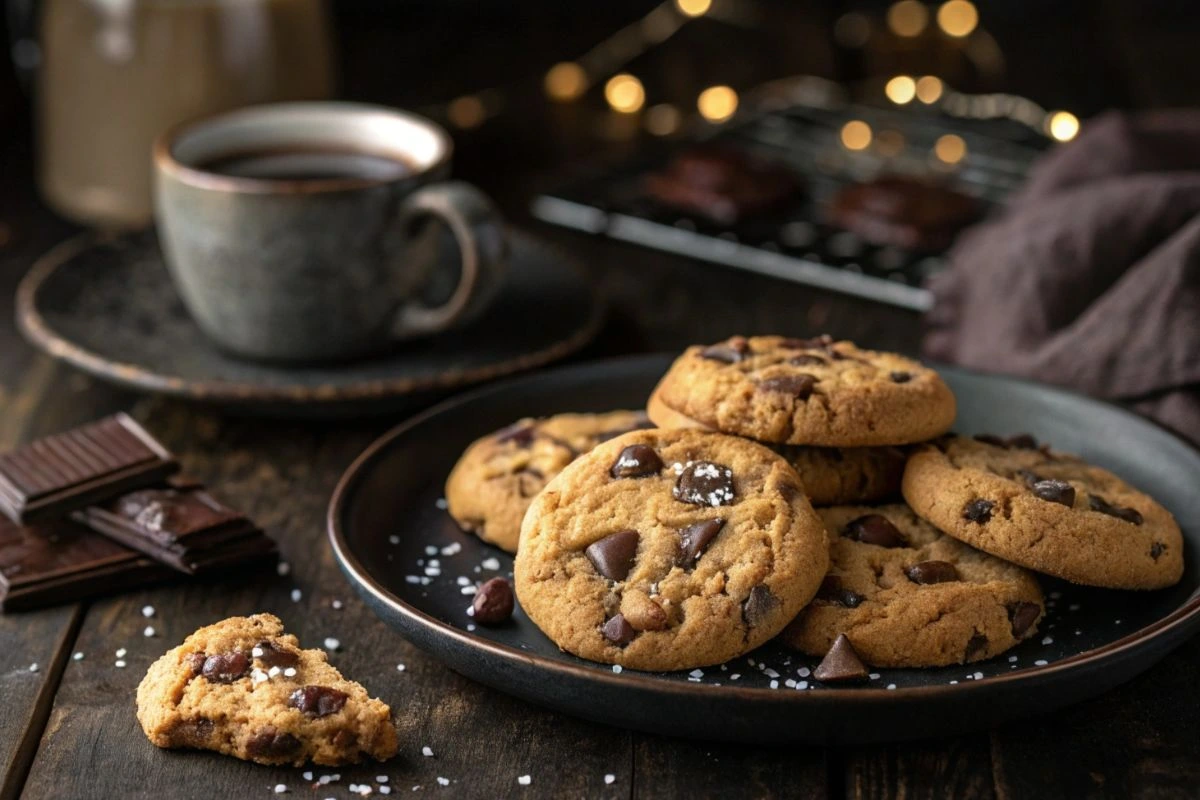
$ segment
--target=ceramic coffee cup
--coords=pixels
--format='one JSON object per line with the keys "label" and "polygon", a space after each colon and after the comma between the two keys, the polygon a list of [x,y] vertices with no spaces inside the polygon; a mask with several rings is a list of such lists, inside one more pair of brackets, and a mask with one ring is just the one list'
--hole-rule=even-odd
{"label": "ceramic coffee cup", "polygon": [[[507,247],[502,222],[490,201],[472,185],[448,180],[453,146],[446,132],[429,120],[407,112],[353,103],[323,102],[255,106],[179,126],[159,136],[154,149],[156,223],[167,266],[187,309],[207,336],[225,351],[252,359],[283,361],[325,361],[363,355],[402,340],[439,332],[469,319],[490,301],[504,271]],[[431,220],[443,222],[458,244],[457,260],[438,253],[438,227]],[[432,306],[423,299],[430,284],[455,284],[447,299]]]}

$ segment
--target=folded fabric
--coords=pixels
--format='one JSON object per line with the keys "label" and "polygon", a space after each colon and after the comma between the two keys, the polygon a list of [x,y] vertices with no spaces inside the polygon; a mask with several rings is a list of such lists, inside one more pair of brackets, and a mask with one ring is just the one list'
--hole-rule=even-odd
{"label": "folded fabric", "polygon": [[925,355],[983,371],[1005,372],[1065,386],[1094,396],[1121,401],[1200,444],[1200,111],[1162,111],[1135,115],[1108,113],[1086,125],[1076,140],[1045,155],[1002,214],[965,232],[950,251],[951,268],[930,281],[936,304],[926,318]]}

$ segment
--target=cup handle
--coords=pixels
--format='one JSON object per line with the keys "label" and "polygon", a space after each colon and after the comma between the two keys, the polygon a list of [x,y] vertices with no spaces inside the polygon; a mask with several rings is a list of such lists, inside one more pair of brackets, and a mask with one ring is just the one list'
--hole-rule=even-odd
{"label": "cup handle", "polygon": [[442,305],[433,308],[412,302],[398,309],[393,325],[393,336],[400,340],[444,330],[456,321],[476,311],[489,299],[493,289],[497,286],[507,260],[508,244],[501,217],[491,200],[473,185],[458,180],[426,185],[409,196],[401,208],[398,223],[404,231],[427,217],[438,219],[448,227],[457,242],[462,257],[459,283],[449,299]]}

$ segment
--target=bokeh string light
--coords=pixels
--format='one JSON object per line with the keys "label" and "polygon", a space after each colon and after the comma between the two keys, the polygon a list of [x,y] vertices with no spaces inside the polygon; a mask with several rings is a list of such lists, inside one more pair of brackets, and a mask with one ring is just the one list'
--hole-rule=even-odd
{"label": "bokeh string light", "polygon": [[701,116],[709,122],[722,122],[733,116],[737,109],[739,100],[736,92],[729,86],[720,85],[710,87],[701,92],[697,101],[697,108]]}
{"label": "bokeh string light", "polygon": [[938,77],[930,75],[925,75],[917,80],[915,86],[915,93],[918,100],[923,103],[928,104],[932,104],[938,101],[942,96],[944,87],[942,81]]}
{"label": "bokeh string light", "polygon": [[946,134],[941,136],[936,140],[933,150],[935,157],[944,164],[953,165],[958,164],[966,158],[967,152],[967,145],[963,138],[955,134]]}
{"label": "bokeh string light", "polygon": [[963,38],[968,36],[977,28],[979,21],[979,16],[976,7],[968,0],[948,0],[939,7],[936,16],[938,26],[945,34],[957,38]]}
{"label": "bokeh string light", "polygon": [[903,105],[911,102],[916,95],[916,82],[908,75],[897,75],[889,80],[885,86],[885,93],[889,100],[898,105]]}
{"label": "bokeh string light", "polygon": [[1074,114],[1066,111],[1054,111],[1047,117],[1046,129],[1050,136],[1060,142],[1070,141],[1078,134],[1080,127],[1080,122]]}
{"label": "bokeh string light", "polygon": [[633,113],[641,109],[645,100],[645,92],[640,80],[628,73],[621,73],[614,76],[606,83],[604,92],[606,101],[613,110],[623,113]]}
{"label": "bokeh string light", "polygon": [[851,120],[844,124],[840,132],[840,139],[843,146],[848,150],[857,151],[865,150],[870,146],[872,139],[872,131],[869,125],[861,120]]}
{"label": "bokeh string light", "polygon": [[924,31],[928,24],[929,15],[928,10],[924,4],[918,0],[900,0],[888,8],[886,15],[886,21],[890,30],[898,36],[909,38],[918,36]]}

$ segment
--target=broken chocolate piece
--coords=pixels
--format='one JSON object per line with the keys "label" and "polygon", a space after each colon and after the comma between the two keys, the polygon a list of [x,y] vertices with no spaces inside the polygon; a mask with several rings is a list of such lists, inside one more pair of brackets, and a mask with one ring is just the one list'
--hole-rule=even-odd
{"label": "broken chocolate piece", "polygon": [[289,696],[288,705],[314,717],[323,717],[341,710],[344,706],[348,698],[348,694],[330,687],[315,685],[306,685],[296,690]]}
{"label": "broken chocolate piece", "polygon": [[711,542],[725,525],[725,519],[717,518],[696,523],[679,530],[679,555],[676,562],[678,566],[688,568],[699,558]]}
{"label": "broken chocolate piece", "polygon": [[752,627],[761,623],[770,615],[779,604],[779,600],[775,597],[765,585],[760,584],[751,588],[747,598],[743,605],[743,617],[746,624]]}
{"label": "broken chocolate piece", "polygon": [[850,521],[842,531],[842,535],[855,541],[889,548],[906,546],[907,540],[895,525],[884,516],[877,514],[868,514]]}
{"label": "broken chocolate piece", "polygon": [[651,446],[640,444],[635,444],[624,448],[617,459],[610,468],[610,475],[615,478],[638,478],[656,474],[664,467],[661,459]]}
{"label": "broken chocolate piece", "polygon": [[960,579],[955,565],[949,562],[936,560],[931,560],[912,565],[905,572],[906,576],[915,583],[925,585],[956,581]]}
{"label": "broken chocolate piece", "polygon": [[611,580],[622,581],[626,578],[633,564],[640,536],[637,531],[623,530],[609,535],[593,543],[586,548],[585,555],[600,574]]}
{"label": "broken chocolate piece", "polygon": [[1042,613],[1042,608],[1037,604],[1023,601],[1010,604],[1007,608],[1013,636],[1018,640],[1022,638]]}
{"label": "broken chocolate piece", "polygon": [[824,683],[851,682],[864,680],[868,678],[868,671],[845,634],[840,634],[836,639],[823,659],[813,672],[813,677]]}
{"label": "broken chocolate piece", "polygon": [[624,646],[630,642],[636,634],[636,632],[631,625],[627,622],[622,614],[618,613],[607,621],[601,628],[602,634],[610,641],[619,646]]}
{"label": "broken chocolate piece", "polygon": [[979,524],[984,524],[990,521],[995,505],[993,501],[982,499],[975,499],[967,503],[963,511],[963,518],[969,521]]}

